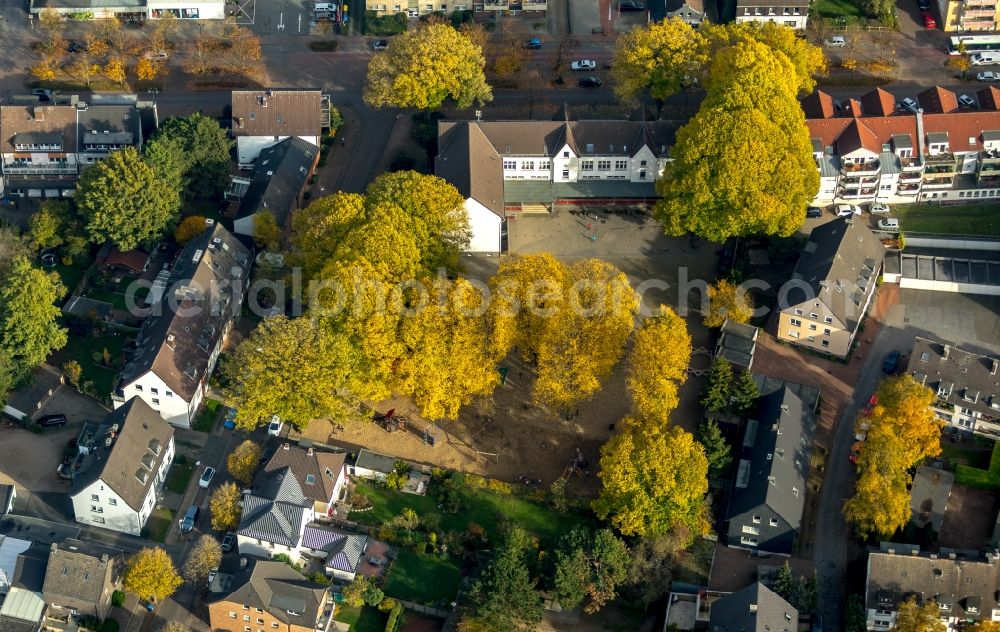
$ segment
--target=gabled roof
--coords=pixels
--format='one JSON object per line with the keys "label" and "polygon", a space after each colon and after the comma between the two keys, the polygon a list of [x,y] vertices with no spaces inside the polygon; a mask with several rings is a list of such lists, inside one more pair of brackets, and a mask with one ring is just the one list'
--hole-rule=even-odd
{"label": "gabled roof", "polygon": [[472,123],[441,121],[439,125],[439,153],[435,160],[435,174],[451,183],[464,197],[474,199],[499,217],[504,217],[503,175],[500,156],[483,133],[480,126]]}
{"label": "gabled roof", "polygon": [[319,614],[325,603],[327,588],[307,580],[283,562],[270,561],[247,558],[247,568],[233,576],[232,585],[237,587],[227,594],[218,597],[215,601],[234,603],[264,610],[284,623],[310,629],[314,628]]}
{"label": "gabled roof", "polygon": [[[914,594],[921,603],[934,598],[939,604],[949,604],[948,616],[960,619],[990,620],[994,609],[1000,607],[996,597],[1000,584],[1000,566],[995,555],[990,555],[987,559],[979,558],[968,559],[967,555],[943,550],[933,557],[923,554],[888,553],[895,545],[888,543],[883,545],[886,552],[873,552],[869,554],[866,590],[866,608],[896,611],[900,603]],[[977,611],[971,612],[969,606],[975,606]]]}
{"label": "gabled roof", "polygon": [[925,114],[936,113],[950,113],[958,110],[958,104],[955,92],[936,86],[918,94],[917,99],[919,104],[923,109]]}
{"label": "gabled roof", "polygon": [[356,572],[357,567],[366,548],[368,539],[366,535],[346,532],[316,524],[307,524],[304,530],[302,541],[302,546],[312,549],[325,551],[327,555],[325,562],[326,567],[350,573]]}
{"label": "gabled roof", "polygon": [[[137,512],[141,509],[150,489],[156,482],[157,474],[166,455],[174,430],[162,417],[141,398],[133,397],[122,406],[108,414],[104,421],[90,437],[89,458],[73,479],[73,495],[80,493],[87,487],[99,479],[122,498],[127,505]],[[106,446],[106,440],[110,440],[112,445]]]}
{"label": "gabled roof", "polygon": [[710,632],[796,632],[798,624],[798,611],[784,599],[761,583],[757,582],[743,589],[723,597],[712,603],[711,607],[709,628]]}
{"label": "gabled roof", "polygon": [[[892,116],[896,111],[896,101],[892,94],[879,87],[861,97],[862,108],[864,116]],[[811,117],[807,111],[807,117]]]}
{"label": "gabled roof", "polygon": [[119,376],[118,390],[152,370],[177,395],[189,402],[205,377],[211,355],[227,324],[247,282],[252,261],[250,250],[225,228],[217,223],[187,243],[177,259],[167,287],[174,292],[174,297],[165,297],[155,308],[153,314],[144,321],[136,340],[136,349]]}
{"label": "gabled roof", "polygon": [[10,393],[5,400],[7,405],[25,413],[30,417],[37,412],[39,405],[49,397],[50,391],[54,392],[62,383],[61,373],[47,364],[43,364],[33,370],[31,379],[26,386]]}
{"label": "gabled roof", "polygon": [[812,290],[810,294],[800,287],[793,287],[786,295],[789,306],[796,306],[814,297],[823,302],[833,315],[851,331],[855,331],[861,315],[861,308],[866,302],[865,298],[874,290],[876,277],[885,254],[885,248],[863,222],[846,217],[839,217],[815,228],[810,235],[793,273],[793,279],[804,281]]}
{"label": "gabled roof", "polygon": [[2,134],[2,153],[15,153],[14,136],[22,134],[36,134],[57,135],[63,145],[63,153],[75,153],[77,149],[77,112],[75,107],[71,105],[0,105],[0,134]]}
{"label": "gabled roof", "polygon": [[881,150],[881,144],[875,134],[863,123],[857,120],[852,120],[836,139],[836,150],[839,155],[845,155],[863,148],[871,152],[878,154]]}
{"label": "gabled roof", "polygon": [[703,0],[665,0],[665,9],[668,14],[676,13],[685,7],[703,16],[705,15],[705,9]]}
{"label": "gabled roof", "polygon": [[139,110],[135,105],[115,105],[90,103],[87,108],[78,111],[78,131],[80,139],[80,147],[86,152],[89,145],[111,144],[141,146],[142,142],[142,127]]}
{"label": "gabled roof", "polygon": [[834,100],[832,96],[820,90],[815,90],[801,100],[801,106],[807,118],[811,118],[824,119],[836,116],[836,112]]}
{"label": "gabled roof", "polygon": [[103,245],[99,251],[96,260],[98,264],[110,266],[120,266],[125,267],[134,272],[139,273],[143,271],[150,258],[150,254],[137,249],[123,252],[109,242]]}
{"label": "gabled roof", "polygon": [[17,563],[20,555],[29,549],[31,545],[31,541],[0,535],[0,589],[6,590],[9,586],[13,584]]}
{"label": "gabled roof", "polygon": [[244,494],[242,515],[237,533],[249,537],[292,547],[298,546],[306,508],[311,507],[312,501],[305,496],[290,468],[286,466],[268,473],[258,478],[252,490]]}
{"label": "gabled roof", "polygon": [[320,90],[245,90],[232,92],[232,113],[233,125],[232,129],[234,136],[290,136],[319,137],[322,130],[322,99]]}
{"label": "gabled roof", "polygon": [[979,90],[976,94],[981,109],[988,110],[1000,110],[1000,88],[993,86],[988,86]]}
{"label": "gabled roof", "polygon": [[395,462],[394,458],[390,456],[374,452],[363,447],[359,452],[355,463],[355,467],[362,468],[378,472],[389,473],[393,471]]}
{"label": "gabled roof", "polygon": [[739,469],[727,517],[739,516],[765,505],[781,517],[795,530],[799,529],[804,505],[815,424],[815,417],[811,411],[805,410],[801,399],[786,386],[760,398],[755,415],[748,421],[743,439]]}
{"label": "gabled roof", "polygon": [[265,466],[261,478],[267,478],[274,472],[287,469],[294,478],[303,496],[311,500],[327,503],[331,501],[336,481],[344,466],[346,453],[336,453],[317,451],[311,448],[305,449],[285,443],[274,454]]}
{"label": "gabled roof", "polygon": [[56,601],[60,598],[76,600],[97,606],[102,600],[103,593],[112,586],[116,576],[116,565],[120,564],[122,552],[91,543],[70,539],[58,544],[52,544],[50,551],[43,589],[47,601]]}
{"label": "gabled roof", "polygon": [[262,150],[255,164],[255,172],[247,191],[241,202],[237,220],[265,210],[272,211],[279,226],[286,227],[289,214],[297,204],[298,198],[318,158],[318,147],[298,137],[291,137]]}
{"label": "gabled roof", "polygon": [[1000,418],[1000,359],[964,350],[952,345],[917,336],[908,361],[907,371],[919,382],[937,391],[939,398],[955,406],[967,408],[994,418]]}

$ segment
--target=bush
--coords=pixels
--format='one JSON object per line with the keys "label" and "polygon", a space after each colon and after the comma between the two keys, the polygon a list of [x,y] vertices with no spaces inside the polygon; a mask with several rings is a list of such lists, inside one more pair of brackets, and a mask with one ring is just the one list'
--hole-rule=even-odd
{"label": "bush", "polygon": [[391,611],[386,623],[385,632],[395,632],[402,627],[403,622],[403,614],[404,610],[401,604],[396,603]]}
{"label": "bush", "polygon": [[456,10],[452,12],[451,17],[452,26],[457,29],[464,23],[473,21],[473,12],[470,10]]}
{"label": "bush", "polygon": [[336,50],[338,42],[337,40],[322,40],[320,41],[313,41],[309,43],[310,49],[315,52],[331,52]]}
{"label": "bush", "polygon": [[390,164],[389,171],[406,171],[413,170],[416,166],[416,160],[405,152],[400,151]]}
{"label": "bush", "polygon": [[386,16],[377,16],[375,11],[366,11],[364,20],[365,28],[365,34],[369,35],[384,36],[389,36],[399,34],[405,32],[407,28],[407,18],[406,14],[402,12]]}
{"label": "bush", "polygon": [[378,605],[378,610],[384,612],[388,612],[392,610],[396,607],[397,603],[395,599],[390,598],[386,598]]}
{"label": "bush", "polygon": [[337,132],[344,122],[344,118],[337,107],[330,106],[330,128],[329,136],[334,136]]}
{"label": "bush", "polygon": [[119,623],[114,618],[109,618],[104,620],[99,628],[99,632],[119,632]]}
{"label": "bush", "polygon": [[124,604],[126,596],[124,592],[116,590],[112,595],[111,602],[114,607],[122,607]]}
{"label": "bush", "polygon": [[330,578],[324,573],[320,571],[316,571],[309,575],[307,578],[314,582],[323,585],[329,585],[331,582]]}

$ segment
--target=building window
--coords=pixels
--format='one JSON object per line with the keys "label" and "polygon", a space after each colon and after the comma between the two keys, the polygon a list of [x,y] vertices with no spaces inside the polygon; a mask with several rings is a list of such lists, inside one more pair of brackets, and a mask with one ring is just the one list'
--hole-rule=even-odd
{"label": "building window", "polygon": [[775,518],[771,518],[769,521],[769,525],[773,527],[779,526],[778,525],[778,520]]}
{"label": "building window", "polygon": [[[249,606],[245,604],[243,606],[243,610],[249,610]],[[260,540],[257,540],[258,544],[260,544]]]}
{"label": "building window", "polygon": [[156,388],[151,388],[150,390],[151,394],[156,395],[158,395],[158,389]]}
{"label": "building window", "polygon": [[803,313],[802,309],[798,309],[798,308],[794,310],[794,312],[795,314],[800,316],[804,314]]}
{"label": "building window", "polygon": [[230,611],[229,614],[230,618],[236,618],[236,614],[234,611]]}
{"label": "building window", "polygon": [[827,336],[831,335],[831,329],[827,328],[824,328],[824,335]]}
{"label": "building window", "polygon": [[136,383],[135,388],[137,392],[142,392],[143,390],[143,389],[142,385]]}
{"label": "building window", "polygon": [[628,170],[628,160],[615,160],[615,169],[619,171]]}
{"label": "building window", "polygon": [[160,402],[158,398],[152,398],[151,401],[153,405],[159,405]]}
{"label": "building window", "polygon": [[581,171],[589,171],[593,170],[594,160],[582,160],[581,163]]}
{"label": "building window", "polygon": [[562,172],[562,179],[567,180],[569,179],[569,170],[567,169],[563,169]]}
{"label": "building window", "polygon": [[748,525],[742,525],[742,533],[746,534],[755,535],[759,535],[759,529],[760,528]]}
{"label": "building window", "polygon": [[244,628],[244,632],[251,632],[251,628],[249,626],[245,626]]}
{"label": "building window", "polygon": [[272,628],[277,628],[279,627],[277,622],[272,622],[271,625]]}
{"label": "building window", "polygon": [[248,615],[244,615],[243,618],[244,621],[250,621],[250,616]]}
{"label": "building window", "polygon": [[827,347],[829,347],[830,343],[829,340],[825,339],[821,341],[822,346]]}
{"label": "building window", "polygon": [[521,169],[523,170],[532,171],[534,170],[535,162],[533,161],[522,161],[521,165]]}
{"label": "building window", "polygon": [[563,153],[563,157],[566,158],[570,157],[569,156],[569,151],[564,151]]}
{"label": "building window", "polygon": [[503,162],[503,170],[515,170],[517,165],[515,160],[506,160],[506,158]]}
{"label": "building window", "polygon": [[833,320],[831,316],[827,316],[824,318],[824,322],[828,324],[832,324]]}
{"label": "building window", "polygon": [[816,313],[810,313],[810,317],[815,320],[816,319],[818,319],[818,314]]}
{"label": "building window", "polygon": [[611,169],[611,161],[608,159],[602,159],[597,161],[597,169],[602,171],[606,171]]}
{"label": "building window", "polygon": [[799,332],[791,330],[787,333],[790,338],[798,339],[800,336]]}
{"label": "building window", "polygon": [[752,516],[752,522],[755,524],[760,524],[761,520],[761,517],[756,515]]}
{"label": "building window", "polygon": [[99,501],[99,496],[95,494],[92,494],[91,496],[91,500],[94,501]]}
{"label": "building window", "polygon": [[538,164],[538,170],[549,170],[551,166],[551,162],[548,160],[540,160]]}
{"label": "building window", "polygon": [[91,511],[95,513],[103,513],[103,507],[102,507],[98,505],[92,505],[91,507]]}
{"label": "building window", "polygon": [[264,624],[264,620],[261,618],[259,618],[256,620],[258,625],[262,625]]}
{"label": "building window", "polygon": [[92,521],[99,524],[105,524],[105,519],[102,517],[96,516],[92,516]]}
{"label": "building window", "polygon": [[817,326],[814,324],[810,324],[809,326],[809,330],[811,331],[815,331],[817,330]]}
{"label": "building window", "polygon": [[757,539],[745,536],[741,536],[740,540],[741,544],[753,546],[757,546]]}
{"label": "building window", "polygon": [[799,493],[799,491],[797,487],[792,487],[792,492],[793,496],[798,497]]}
{"label": "building window", "polygon": [[173,395],[174,394],[170,391],[165,391],[166,398],[167,397],[172,397]]}
{"label": "building window", "polygon": [[309,475],[306,475],[305,480],[306,484],[310,484],[310,485],[315,483],[315,476],[311,474],[307,474]]}
{"label": "building window", "polygon": [[109,496],[108,500],[108,504],[111,506],[117,506],[117,500],[114,498],[110,498]]}
{"label": "building window", "polygon": [[789,323],[793,326],[801,326],[802,323],[800,319],[791,318]]}

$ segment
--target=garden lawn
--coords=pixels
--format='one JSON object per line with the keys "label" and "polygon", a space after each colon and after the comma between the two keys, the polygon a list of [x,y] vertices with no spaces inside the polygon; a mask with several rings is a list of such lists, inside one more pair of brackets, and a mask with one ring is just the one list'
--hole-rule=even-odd
{"label": "garden lawn", "polygon": [[55,266],[54,270],[59,275],[62,282],[66,289],[66,296],[70,296],[86,273],[89,262],[89,260],[87,266],[74,265],[66,266],[60,262]]}
{"label": "garden lawn", "polygon": [[442,601],[452,601],[457,594],[459,585],[459,570],[450,560],[442,559],[436,555],[419,554],[404,548],[399,550],[398,556],[392,565],[383,590],[387,596],[402,600],[424,604]]}
{"label": "garden lawn", "polygon": [[153,511],[146,523],[145,529],[149,539],[159,542],[164,542],[170,526],[174,518],[174,512],[166,508],[160,507],[156,507]]}
{"label": "garden lawn", "polygon": [[513,496],[501,496],[490,491],[465,489],[461,491],[464,508],[457,514],[445,513],[438,509],[436,500],[432,495],[420,496],[376,487],[367,482],[359,481],[356,489],[371,500],[372,508],[366,511],[350,513],[349,519],[366,525],[377,526],[381,525],[400,513],[405,508],[411,508],[420,516],[432,513],[441,515],[441,526],[446,531],[464,532],[472,522],[478,524],[485,529],[491,540],[495,540],[499,535],[499,524],[502,517],[509,519],[540,538],[552,541],[587,519],[576,513],[560,514],[541,504]]}
{"label": "garden lawn", "polygon": [[892,216],[899,218],[901,230],[905,233],[939,233],[965,235],[1000,236],[1000,208],[995,204],[971,205],[957,205],[920,204],[916,205],[897,205],[892,207]]}
{"label": "garden lawn", "polygon": [[193,429],[199,431],[208,433],[212,431],[215,422],[218,416],[218,412],[223,403],[218,400],[212,399],[206,399],[203,404],[194,422]]}
{"label": "garden lawn", "polygon": [[386,624],[387,616],[372,607],[356,608],[339,605],[334,620],[350,625],[350,632],[383,632]]}
{"label": "garden lawn", "polygon": [[1000,491],[1000,442],[995,442],[987,470],[963,465],[957,465],[955,482],[960,485],[995,491]]}
{"label": "garden lawn", "polygon": [[92,381],[98,395],[105,398],[109,397],[114,388],[118,373],[118,369],[112,369],[97,365],[93,360],[93,353],[103,353],[103,349],[107,349],[113,364],[121,360],[122,351],[128,339],[126,335],[119,332],[116,336],[112,329],[108,334],[97,336],[74,337],[64,350],[71,358],[79,363],[82,370],[81,385],[87,381]]}
{"label": "garden lawn", "polygon": [[183,495],[194,472],[194,465],[186,460],[179,457],[174,460],[168,473],[165,485],[169,491]]}
{"label": "garden lawn", "polygon": [[950,443],[941,443],[942,453],[939,458],[948,459],[955,459],[963,464],[973,468],[985,469],[989,468],[991,453],[987,448],[974,445],[970,447],[964,447]]}
{"label": "garden lawn", "polygon": [[812,10],[821,17],[831,18],[848,17],[864,17],[865,13],[859,4],[851,0],[817,0],[813,6]]}

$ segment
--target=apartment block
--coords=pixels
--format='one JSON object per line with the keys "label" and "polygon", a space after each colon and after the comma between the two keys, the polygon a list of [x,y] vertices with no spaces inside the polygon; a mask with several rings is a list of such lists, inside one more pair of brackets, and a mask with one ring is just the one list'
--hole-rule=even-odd
{"label": "apartment block", "polygon": [[995,0],[940,0],[939,5],[942,22],[942,29],[947,32],[996,31],[1000,20],[1000,4]]}

